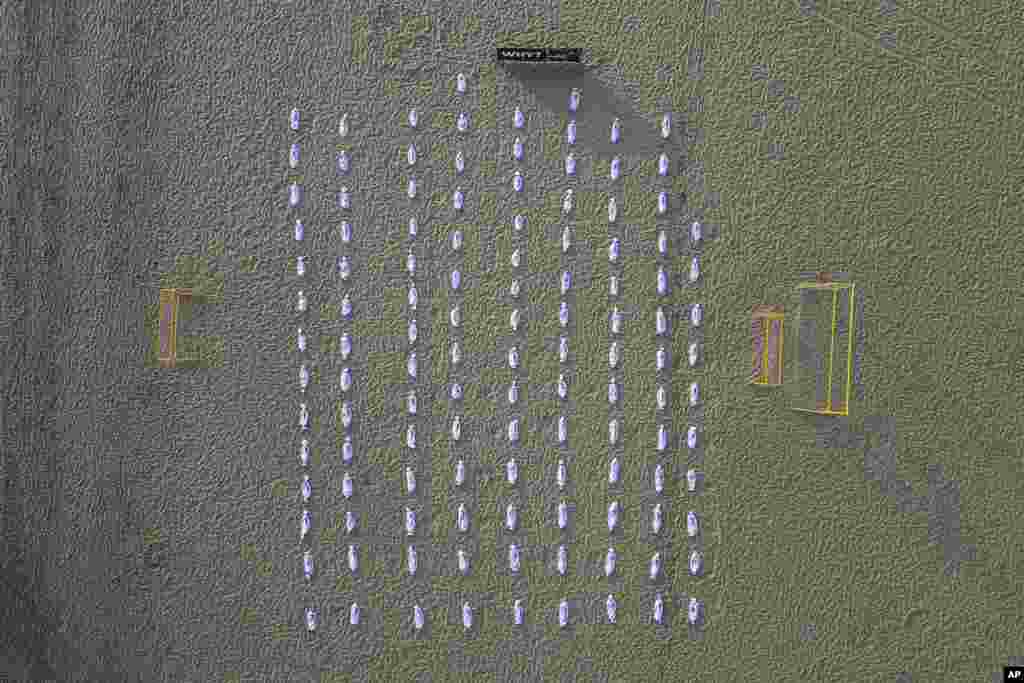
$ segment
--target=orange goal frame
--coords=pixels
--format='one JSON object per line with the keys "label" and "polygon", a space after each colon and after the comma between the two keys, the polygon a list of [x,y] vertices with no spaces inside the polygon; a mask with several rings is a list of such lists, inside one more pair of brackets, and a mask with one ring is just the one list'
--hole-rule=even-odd
{"label": "orange goal frame", "polygon": [[751,325],[753,348],[752,357],[751,384],[761,386],[780,386],[783,382],[784,310],[781,305],[759,305],[753,309]]}

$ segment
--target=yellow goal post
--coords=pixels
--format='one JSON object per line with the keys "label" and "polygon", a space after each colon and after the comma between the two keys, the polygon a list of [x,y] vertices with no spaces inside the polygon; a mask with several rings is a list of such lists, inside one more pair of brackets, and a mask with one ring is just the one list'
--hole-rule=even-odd
{"label": "yellow goal post", "polygon": [[[799,283],[797,289],[801,299],[797,314],[796,332],[802,336],[808,328],[816,340],[818,331],[816,325],[828,329],[827,350],[821,349],[825,357],[822,367],[815,369],[815,395],[812,404],[794,405],[793,410],[831,416],[849,416],[854,356],[855,282],[834,281],[826,274],[820,274],[815,281]],[[794,364],[797,387],[806,377],[808,363],[802,362],[808,354],[815,354],[819,350],[805,348],[805,339],[798,342],[797,354],[799,359]],[[813,296],[805,298],[805,293]],[[812,304],[806,299],[814,299]]]}

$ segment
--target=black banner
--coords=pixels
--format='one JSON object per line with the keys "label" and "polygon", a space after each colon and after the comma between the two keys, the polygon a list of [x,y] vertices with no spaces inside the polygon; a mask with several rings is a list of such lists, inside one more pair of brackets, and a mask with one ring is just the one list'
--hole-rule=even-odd
{"label": "black banner", "polygon": [[497,61],[502,62],[538,62],[561,63],[580,63],[583,49],[575,48],[497,48]]}

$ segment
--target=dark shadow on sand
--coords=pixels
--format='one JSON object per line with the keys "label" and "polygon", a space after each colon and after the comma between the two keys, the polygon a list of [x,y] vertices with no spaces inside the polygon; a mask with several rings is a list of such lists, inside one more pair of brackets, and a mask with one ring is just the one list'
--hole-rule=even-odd
{"label": "dark shadow on sand", "polygon": [[[602,76],[610,67],[575,64],[526,64],[512,63],[499,65],[508,75],[516,79],[536,97],[539,106],[576,120],[578,127],[577,144],[593,152],[596,157],[607,160],[616,155],[629,158],[655,158],[664,144],[660,136],[660,113],[643,114],[625,93],[616,92]],[[685,119],[682,114],[673,113],[673,127],[669,142],[675,148],[683,148],[683,131]],[[581,90],[581,104],[573,116],[568,110],[569,94],[573,87]],[[612,123],[617,115],[621,121],[621,143],[612,145],[610,138]]]}

